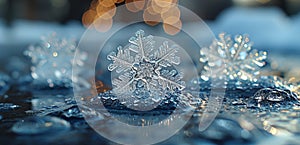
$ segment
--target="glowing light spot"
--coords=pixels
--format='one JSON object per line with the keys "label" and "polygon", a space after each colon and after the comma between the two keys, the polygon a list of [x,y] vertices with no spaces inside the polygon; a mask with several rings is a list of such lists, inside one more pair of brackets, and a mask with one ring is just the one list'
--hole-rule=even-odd
{"label": "glowing light spot", "polygon": [[163,23],[163,28],[166,33],[170,35],[176,35],[179,31],[180,33],[180,31],[182,27],[182,23],[179,19],[179,21],[171,25],[166,23]]}
{"label": "glowing light spot", "polygon": [[111,19],[103,19],[99,18],[95,20],[94,25],[95,29],[100,32],[105,32],[109,30],[112,26],[113,20]]}
{"label": "glowing light spot", "polygon": [[99,4],[100,5],[101,5],[105,7],[110,7],[114,5],[115,3],[115,1],[113,0],[101,0]]}
{"label": "glowing light spot", "polygon": [[151,1],[150,3],[152,8],[155,13],[162,13],[163,8],[157,5],[155,2]]}
{"label": "glowing light spot", "polygon": [[145,0],[133,0],[134,4],[134,6],[137,7],[135,8],[139,10],[139,11],[144,9],[146,1],[145,3]]}
{"label": "glowing light spot", "polygon": [[93,10],[90,10],[86,11],[83,15],[82,19],[82,23],[83,23],[85,27],[89,27],[93,22],[95,18],[95,16],[98,14]]}
{"label": "glowing light spot", "polygon": [[174,2],[172,1],[174,0],[153,0],[154,4],[155,3],[160,7],[167,7]]}
{"label": "glowing light spot", "polygon": [[178,7],[171,7],[169,10],[161,14],[161,16],[163,19],[167,19],[168,17],[172,16],[180,18],[180,11]]}
{"label": "glowing light spot", "polygon": [[102,18],[103,19],[110,19],[115,15],[116,11],[116,7],[117,6],[113,5],[109,7],[106,7],[102,5],[98,5],[96,9],[97,11],[97,16]]}
{"label": "glowing light spot", "polygon": [[159,24],[157,23],[161,22],[161,18],[160,14],[153,14],[149,11],[151,11],[151,8],[148,8],[144,11],[143,16],[144,20],[146,24],[153,26]]}
{"label": "glowing light spot", "polygon": [[127,9],[132,12],[137,12],[141,10],[139,8],[138,10],[134,3],[131,3],[135,1],[133,0],[125,0],[125,4]]}
{"label": "glowing light spot", "polygon": [[49,127],[53,125],[53,123],[51,122],[46,122],[45,125],[47,127]]}
{"label": "glowing light spot", "polygon": [[151,7],[151,3],[149,6],[149,3],[145,11],[147,10],[149,13],[153,15],[159,14],[161,13],[158,13],[155,11],[154,10],[152,6]]}
{"label": "glowing light spot", "polygon": [[181,19],[179,17],[171,16],[170,16],[163,20],[164,22],[165,23],[166,23],[171,25],[176,23]]}
{"label": "glowing light spot", "polygon": [[57,52],[53,52],[53,55],[52,53],[53,57],[57,57],[58,55],[58,53]]}

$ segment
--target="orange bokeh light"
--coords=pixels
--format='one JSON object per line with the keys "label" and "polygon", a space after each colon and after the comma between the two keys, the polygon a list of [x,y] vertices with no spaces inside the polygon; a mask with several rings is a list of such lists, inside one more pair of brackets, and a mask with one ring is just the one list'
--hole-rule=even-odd
{"label": "orange bokeh light", "polygon": [[176,23],[181,19],[178,17],[174,16],[170,16],[168,17],[164,19],[163,18],[163,22],[171,25]]}
{"label": "orange bokeh light", "polygon": [[[177,5],[178,0],[124,0],[93,0],[90,6],[90,9],[83,14],[82,18],[82,22],[85,27],[89,27],[92,23],[96,30],[101,32],[105,32],[109,30],[112,26],[113,22],[113,18],[116,13],[116,5],[125,1],[126,8],[132,12],[136,12],[144,10],[143,14],[143,18],[146,24],[153,26],[158,24],[163,20],[163,28],[165,32],[171,35],[174,35],[181,31],[182,23],[180,20],[180,11]],[[146,9],[145,7],[146,4]]]}
{"label": "orange bokeh light", "polygon": [[146,24],[153,26],[156,25],[161,22],[161,18],[160,14],[156,13],[157,14],[153,14],[151,11],[151,7],[148,7],[145,11],[144,9],[143,18]]}
{"label": "orange bokeh light", "polygon": [[100,32],[105,32],[107,31],[112,27],[113,21],[112,19],[105,19],[99,18],[95,20],[93,24],[94,24],[95,29]]}
{"label": "orange bokeh light", "polygon": [[134,4],[134,5],[136,8],[136,9],[140,10],[139,11],[144,9],[146,1],[144,0],[133,0]]}
{"label": "orange bokeh light", "polygon": [[105,19],[110,19],[115,15],[116,11],[116,7],[117,6],[113,5],[109,7],[106,7],[100,4],[99,4],[96,9],[97,11],[97,15],[102,18]]}
{"label": "orange bokeh light", "polygon": [[110,7],[114,5],[115,5],[115,0],[103,0],[99,1],[99,4],[105,7]]}
{"label": "orange bokeh light", "polygon": [[125,0],[125,4],[127,9],[132,12],[137,12],[141,10],[137,8],[134,4],[135,3],[131,3],[135,0]]}
{"label": "orange bokeh light", "polygon": [[153,0],[154,3],[160,7],[168,7],[172,2],[173,4],[173,0]]}
{"label": "orange bokeh light", "polygon": [[175,35],[180,32],[180,31],[182,27],[182,23],[179,19],[179,21],[171,25],[166,23],[163,23],[163,28],[166,33],[170,35]]}
{"label": "orange bokeh light", "polygon": [[94,21],[95,18],[97,14],[94,10],[89,10],[85,12],[82,17],[82,23],[83,23],[85,27],[89,27]]}
{"label": "orange bokeh light", "polygon": [[165,11],[165,12],[161,14],[161,16],[163,19],[167,19],[168,17],[172,16],[180,18],[180,11],[178,7],[174,6],[172,7],[170,7],[168,11]]}

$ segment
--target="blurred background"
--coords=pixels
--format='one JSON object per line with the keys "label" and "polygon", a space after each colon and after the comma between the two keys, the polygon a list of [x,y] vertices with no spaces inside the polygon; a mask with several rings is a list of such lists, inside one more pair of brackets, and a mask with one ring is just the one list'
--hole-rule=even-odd
{"label": "blurred background", "polygon": [[[254,43],[253,48],[260,50],[264,50],[268,52],[268,64],[262,71],[262,75],[279,76],[284,77],[287,79],[293,78],[298,83],[296,89],[300,89],[300,66],[298,62],[300,62],[300,0],[178,0],[179,4],[193,11],[203,19],[216,36],[222,32],[234,35],[247,33]],[[86,29],[86,20],[91,21],[84,17],[97,0],[0,0],[0,71],[9,74],[12,78],[17,79],[24,74],[26,75],[20,79],[20,90],[31,91],[23,85],[31,81],[31,77],[25,77],[29,74],[31,64],[30,59],[23,54],[30,44],[36,44],[40,41],[41,37],[55,32],[61,37],[80,39]],[[7,112],[0,114],[0,120],[7,117],[10,120],[0,125],[0,144],[2,145],[4,141],[19,144],[24,144],[24,141],[30,144],[37,141],[46,142],[52,139],[57,143],[80,144],[77,140],[81,140],[83,145],[88,140],[92,142],[101,143],[103,139],[98,139],[89,132],[79,132],[73,131],[69,133],[57,134],[54,136],[46,134],[42,137],[33,135],[16,137],[8,131],[12,125],[19,119],[30,115],[26,111],[36,110],[60,106],[55,113],[60,112],[59,115],[64,114],[61,109],[70,101],[65,101],[61,96],[68,98],[74,96],[63,95],[55,96],[50,93],[60,93],[60,91],[54,89],[49,91],[35,94],[31,92],[20,93],[12,88],[4,97],[0,96],[0,110],[4,108],[13,108],[20,107],[20,109],[13,112]],[[275,135],[280,134],[284,136],[294,134],[299,135],[300,126],[299,114],[300,107],[296,106],[293,111],[287,112],[283,105],[283,110],[280,112],[276,110],[277,116],[263,112],[258,115],[255,114],[254,121],[259,120],[262,122],[263,130]],[[239,130],[234,126],[239,123],[221,120],[212,128],[213,132],[203,133],[200,137],[207,138],[218,141],[223,144],[238,144],[230,141],[234,139],[245,141],[245,138],[251,138],[245,130]],[[62,109],[75,118],[73,122],[69,117],[64,117],[80,127],[73,129],[87,128],[87,125],[83,123],[76,117],[81,112],[73,108]],[[181,138],[187,137],[188,144],[199,144],[198,128],[197,133],[184,132]],[[270,142],[262,144],[280,144],[273,138],[267,139],[259,133],[254,132],[264,140]],[[0,95],[2,88],[6,91],[9,87],[4,83],[0,81]],[[246,126],[250,124],[249,123],[237,117],[231,116]],[[234,100],[235,104],[244,108],[245,105],[238,100]],[[116,6],[125,4],[124,0],[107,0],[117,2],[122,1]],[[261,116],[271,120],[270,122],[259,119]],[[10,104],[1,104],[1,102],[8,102],[15,103],[18,105]],[[184,144],[176,141],[179,136],[174,136],[176,144]],[[195,137],[198,139],[192,140],[188,137]],[[298,144],[299,141],[297,135],[295,139]],[[180,37],[181,41],[185,41],[184,37]],[[58,105],[52,105],[56,100]],[[193,126],[186,126],[189,128],[197,128]],[[140,1],[138,0],[125,0],[128,1]],[[224,143],[224,139],[230,142]],[[30,130],[28,127],[23,130]],[[234,109],[234,114],[238,115]],[[127,41],[127,38],[121,41]],[[272,125],[274,119],[274,128]],[[18,118],[14,120],[10,118]],[[246,134],[238,134],[242,132]],[[227,117],[230,115],[223,115]]]}
{"label": "blurred background", "polygon": [[[300,0],[208,0],[178,0],[179,4],[190,9],[203,18],[215,34],[225,32],[233,35],[245,33],[249,34],[258,49],[269,50],[276,52],[292,54],[298,54],[300,47],[299,39],[300,29]],[[82,20],[84,14],[90,7],[92,0],[0,0],[0,64],[6,64],[12,56],[21,56],[28,45],[38,42],[42,35],[47,35],[53,31],[65,36],[79,39],[85,30]],[[125,4],[123,2],[117,5]]]}

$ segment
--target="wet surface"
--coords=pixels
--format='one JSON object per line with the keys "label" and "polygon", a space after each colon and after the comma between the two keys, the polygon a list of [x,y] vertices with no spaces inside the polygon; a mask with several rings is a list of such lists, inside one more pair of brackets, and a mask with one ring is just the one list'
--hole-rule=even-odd
{"label": "wet surface", "polygon": [[[205,81],[201,79],[194,79],[190,81],[191,85],[200,85],[200,90],[191,88],[190,93],[197,96],[198,99],[188,100],[187,104],[197,108],[192,117],[186,125],[172,137],[160,144],[164,145],[181,144],[206,145],[223,144],[228,145],[237,144],[283,144],[299,144],[298,140],[300,131],[299,83],[295,82],[290,82],[277,77],[272,76],[273,72],[284,74],[289,74],[278,68],[268,68],[268,66],[262,76],[253,81],[233,80],[226,82],[226,93],[220,112],[209,128],[202,132],[199,131],[199,121],[207,105],[207,101],[210,95],[211,87],[223,86],[219,84],[213,84],[209,81]],[[32,78],[28,76],[11,77],[11,79],[5,75],[0,75],[0,145],[15,145],[20,144],[25,145],[66,144],[79,145],[87,143],[91,145],[108,144],[117,144],[102,137],[90,127],[84,119],[81,111],[79,110],[71,89],[61,88],[43,89],[39,87],[30,85]],[[140,112],[131,110],[117,101],[116,97],[108,92],[109,88],[102,84],[98,91],[98,96],[88,97],[89,101],[95,106],[100,100],[105,106],[109,113],[113,114],[118,120],[138,126],[143,126],[157,123],[164,119],[173,112],[176,107],[185,107],[183,106],[178,106],[178,101],[175,94],[162,102],[156,110],[145,112]],[[99,114],[97,118],[93,118],[96,122],[101,120],[105,114]],[[98,113],[85,108],[86,113]],[[102,128],[108,128],[111,126],[100,126]]]}

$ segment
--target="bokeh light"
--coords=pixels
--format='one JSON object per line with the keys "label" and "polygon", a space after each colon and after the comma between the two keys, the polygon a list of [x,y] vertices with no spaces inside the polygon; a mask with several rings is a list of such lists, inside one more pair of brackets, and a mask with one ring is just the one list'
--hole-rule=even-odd
{"label": "bokeh light", "polygon": [[85,27],[89,27],[91,23],[92,24],[93,23],[95,18],[97,14],[97,12],[91,9],[87,11],[83,14],[82,20],[82,24],[83,23]]}
{"label": "bokeh light", "polygon": [[175,35],[180,32],[180,31],[182,27],[182,23],[180,20],[178,21],[177,22],[173,24],[163,23],[163,28],[166,33],[170,35]]}
{"label": "bokeh light", "polygon": [[83,14],[82,18],[82,22],[85,27],[89,27],[93,23],[94,23],[93,27],[100,32],[104,32],[109,30],[112,26],[113,22],[113,18],[116,13],[116,4],[125,4],[128,11],[133,12],[138,12],[143,10],[143,18],[146,24],[153,26],[157,25],[161,22],[163,23],[163,27],[166,33],[172,35],[177,34],[180,30],[182,26],[182,22],[180,20],[180,11],[178,7],[178,0],[94,0],[91,4],[90,9]]}
{"label": "bokeh light", "polygon": [[102,19],[101,17],[97,19],[94,21],[94,26],[97,31],[102,32],[106,32],[106,31],[110,30],[111,26],[112,28],[113,20],[111,19]]}
{"label": "bokeh light", "polygon": [[97,7],[96,9],[97,13],[97,16],[102,18],[103,19],[113,19],[111,18],[115,15],[116,11],[116,6],[114,5],[112,5],[108,7],[105,6],[100,3]]}

